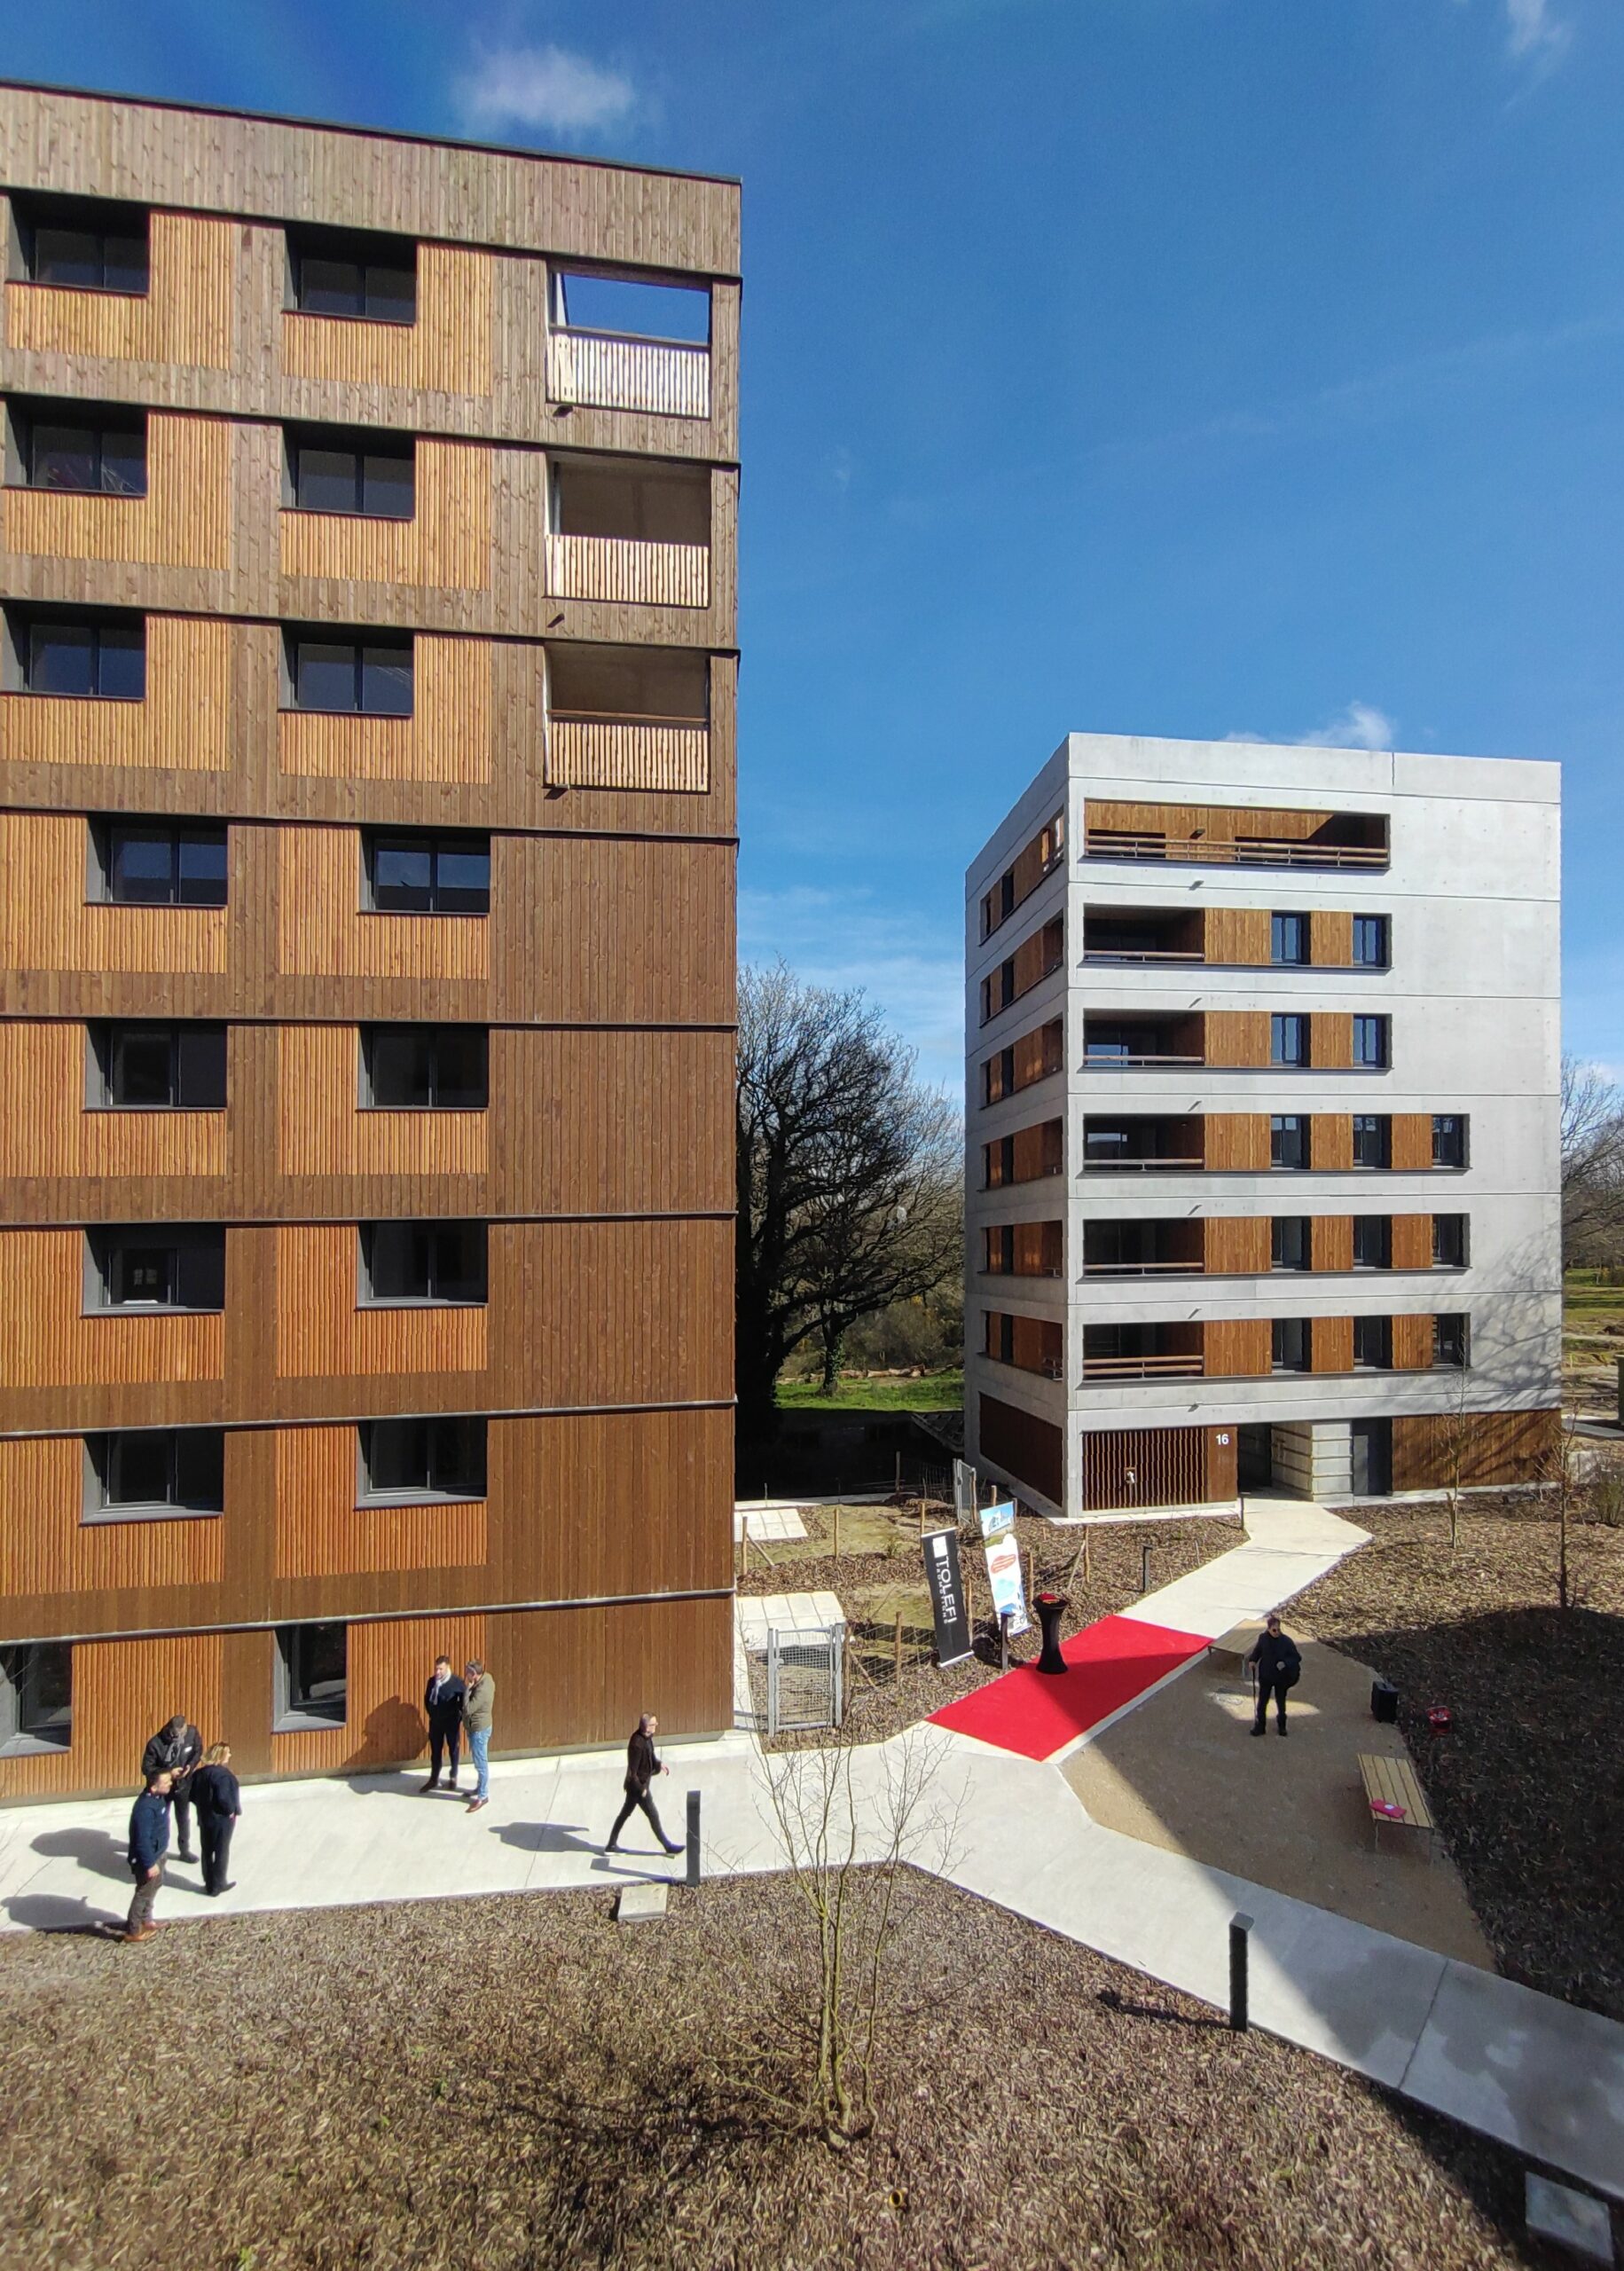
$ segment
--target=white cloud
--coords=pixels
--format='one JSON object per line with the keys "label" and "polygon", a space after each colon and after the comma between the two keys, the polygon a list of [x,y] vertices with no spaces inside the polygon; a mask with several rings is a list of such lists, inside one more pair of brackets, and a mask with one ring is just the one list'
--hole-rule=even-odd
{"label": "white cloud", "polygon": [[796,886],[779,892],[742,889],[739,900],[739,950],[741,962],[764,965],[781,956],[804,982],[836,988],[861,986],[886,1021],[918,1051],[918,1077],[959,1099],[964,1078],[962,943],[945,939],[922,914],[890,906],[865,888],[836,889]]}
{"label": "white cloud", "polygon": [[475,68],[459,82],[458,94],[464,119],[483,129],[513,126],[559,132],[588,132],[624,119],[635,106],[635,90],[628,78],[554,45],[481,51]]}
{"label": "white cloud", "polygon": [[1571,36],[1571,27],[1557,20],[1550,12],[1549,0],[1504,0],[1510,54],[1516,59],[1532,59],[1550,66],[1566,48]]}
{"label": "white cloud", "polygon": [[1300,735],[1302,746],[1344,747],[1369,750],[1392,750],[1396,746],[1395,722],[1378,707],[1354,699],[1339,714],[1317,729]]}

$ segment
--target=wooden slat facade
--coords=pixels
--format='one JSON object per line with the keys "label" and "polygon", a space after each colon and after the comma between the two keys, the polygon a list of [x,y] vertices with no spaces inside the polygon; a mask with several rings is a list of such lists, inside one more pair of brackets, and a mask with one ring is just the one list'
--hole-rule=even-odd
{"label": "wooden slat facade", "polygon": [[1243,1274],[1267,1273],[1271,1265],[1271,1220],[1267,1214],[1252,1217],[1215,1217],[1207,1219],[1202,1227],[1204,1235],[1204,1266],[1208,1274]]}
{"label": "wooden slat facade", "polygon": [[1236,1432],[1233,1428],[1170,1426],[1091,1432],[1083,1435],[1082,1505],[1087,1510],[1218,1503],[1233,1499],[1236,1489]]}
{"label": "wooden slat facade", "polygon": [[1253,1319],[1208,1319],[1201,1328],[1202,1367],[1208,1377],[1262,1377],[1272,1370],[1272,1331],[1269,1318]]}
{"label": "wooden slat facade", "polygon": [[1064,1500],[1064,1434],[1060,1427],[985,1393],[978,1399],[979,1446],[986,1462],[1002,1473],[1058,1506]]}
{"label": "wooden slat facade", "polygon": [[1463,1488],[1506,1487],[1553,1481],[1561,1449],[1562,1415],[1558,1409],[1491,1412],[1455,1412],[1396,1416],[1392,1422],[1392,1483],[1396,1491],[1445,1489],[1457,1479]]}

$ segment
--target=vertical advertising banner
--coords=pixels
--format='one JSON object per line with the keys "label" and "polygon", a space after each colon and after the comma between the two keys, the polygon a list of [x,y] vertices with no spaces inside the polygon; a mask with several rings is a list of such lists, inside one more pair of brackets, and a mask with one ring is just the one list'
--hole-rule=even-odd
{"label": "vertical advertising banner", "polygon": [[1011,1525],[985,1545],[985,1557],[995,1615],[1009,1614],[1008,1631],[1012,1638],[1030,1630],[1025,1604],[1020,1549]]}
{"label": "vertical advertising banner", "polygon": [[1015,1520],[1014,1501],[1005,1501],[981,1509],[979,1517],[983,1540],[987,1543],[1012,1529]]}
{"label": "vertical advertising banner", "polygon": [[938,1665],[945,1668],[970,1655],[972,1638],[961,1574],[957,1530],[945,1528],[928,1535],[922,1543],[932,1606]]}

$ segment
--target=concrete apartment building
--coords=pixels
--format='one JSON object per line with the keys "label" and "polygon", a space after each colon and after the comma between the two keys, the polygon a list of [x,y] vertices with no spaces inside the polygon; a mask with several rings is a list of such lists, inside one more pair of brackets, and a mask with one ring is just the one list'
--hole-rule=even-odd
{"label": "concrete apartment building", "polygon": [[640,1707],[677,1732],[730,1724],[735,591],[739,208],[734,183],[174,106],[0,87],[0,172],[9,259],[0,311],[6,465],[0,509],[0,1797],[129,1788],[148,1732],[182,1708],[253,1777],[381,1766],[418,1751],[422,1686],[436,1651],[491,1664],[498,1752],[621,1741]]}
{"label": "concrete apartment building", "polygon": [[1328,1498],[1533,1480],[1550,1454],[1560,1417],[1558,768],[1549,765],[1350,750],[1071,735],[1022,795],[967,874],[967,1434],[969,1458],[1042,1513],[1225,1503],[1260,1483]]}

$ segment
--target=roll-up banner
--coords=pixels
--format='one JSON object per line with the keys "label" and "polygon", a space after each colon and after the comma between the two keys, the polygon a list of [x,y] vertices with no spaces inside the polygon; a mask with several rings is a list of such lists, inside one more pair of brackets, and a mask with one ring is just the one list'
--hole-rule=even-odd
{"label": "roll-up banner", "polygon": [[972,1653],[972,1637],[961,1575],[957,1529],[942,1529],[927,1535],[922,1544],[933,1612],[938,1664],[944,1668],[965,1659]]}
{"label": "roll-up banner", "polygon": [[990,1543],[995,1538],[1012,1529],[1015,1520],[1015,1507],[1012,1500],[995,1504],[981,1509],[979,1518],[983,1542]]}
{"label": "roll-up banner", "polygon": [[1008,1527],[985,1545],[985,1558],[995,1615],[1009,1615],[1008,1632],[1012,1638],[1030,1630],[1025,1604],[1020,1548],[1012,1527]]}

